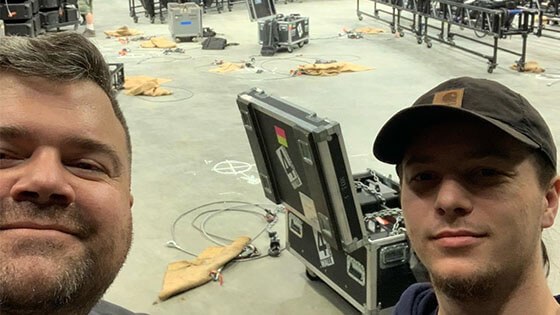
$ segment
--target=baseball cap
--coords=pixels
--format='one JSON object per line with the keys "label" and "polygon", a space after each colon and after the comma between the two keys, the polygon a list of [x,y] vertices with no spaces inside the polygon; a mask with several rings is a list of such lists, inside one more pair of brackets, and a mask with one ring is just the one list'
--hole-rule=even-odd
{"label": "baseball cap", "polygon": [[465,120],[472,119],[491,124],[523,143],[543,154],[556,170],[556,148],[550,131],[545,121],[535,108],[522,96],[499,83],[490,80],[466,77],[460,77],[443,82],[416,100],[412,106],[402,110],[389,119],[381,129],[374,142],[373,152],[378,160],[392,164],[400,163],[406,150],[410,144],[414,134],[439,122],[451,120]]}

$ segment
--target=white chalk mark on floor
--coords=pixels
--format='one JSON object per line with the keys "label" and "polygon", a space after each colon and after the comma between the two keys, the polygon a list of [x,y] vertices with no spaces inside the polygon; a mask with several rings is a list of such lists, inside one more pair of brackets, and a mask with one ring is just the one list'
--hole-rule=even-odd
{"label": "white chalk mark on floor", "polygon": [[214,165],[212,169],[216,173],[224,175],[232,175],[237,176],[241,179],[252,185],[256,185],[260,184],[260,179],[256,171],[255,165],[244,162],[232,160],[225,160]]}

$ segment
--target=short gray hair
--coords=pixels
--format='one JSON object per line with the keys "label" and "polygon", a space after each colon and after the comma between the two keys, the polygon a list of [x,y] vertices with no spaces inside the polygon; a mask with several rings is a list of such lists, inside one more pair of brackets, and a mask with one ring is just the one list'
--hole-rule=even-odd
{"label": "short gray hair", "polygon": [[34,76],[61,82],[68,82],[86,80],[91,80],[100,87],[110,99],[114,113],[124,128],[129,156],[131,155],[131,142],[127,123],[116,99],[115,92],[112,87],[112,78],[110,70],[101,53],[89,40],[80,34],[69,32],[62,32],[44,35],[34,38],[14,36],[3,37],[0,41],[0,74],[5,71],[24,76]]}

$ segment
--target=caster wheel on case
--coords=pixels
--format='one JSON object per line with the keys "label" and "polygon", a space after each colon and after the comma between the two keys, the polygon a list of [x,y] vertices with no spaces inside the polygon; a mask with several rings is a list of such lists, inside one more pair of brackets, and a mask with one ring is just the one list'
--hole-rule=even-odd
{"label": "caster wheel on case", "polygon": [[315,273],[310,270],[306,268],[306,275],[309,280],[314,281],[319,281],[321,280]]}

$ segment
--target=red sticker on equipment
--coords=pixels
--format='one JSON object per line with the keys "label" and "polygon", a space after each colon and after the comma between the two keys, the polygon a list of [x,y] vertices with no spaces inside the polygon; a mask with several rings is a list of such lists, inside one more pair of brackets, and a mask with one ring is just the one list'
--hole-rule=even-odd
{"label": "red sticker on equipment", "polygon": [[282,145],[286,147],[288,147],[287,139],[286,138],[285,130],[277,126],[274,126],[274,127],[277,137],[278,142]]}

